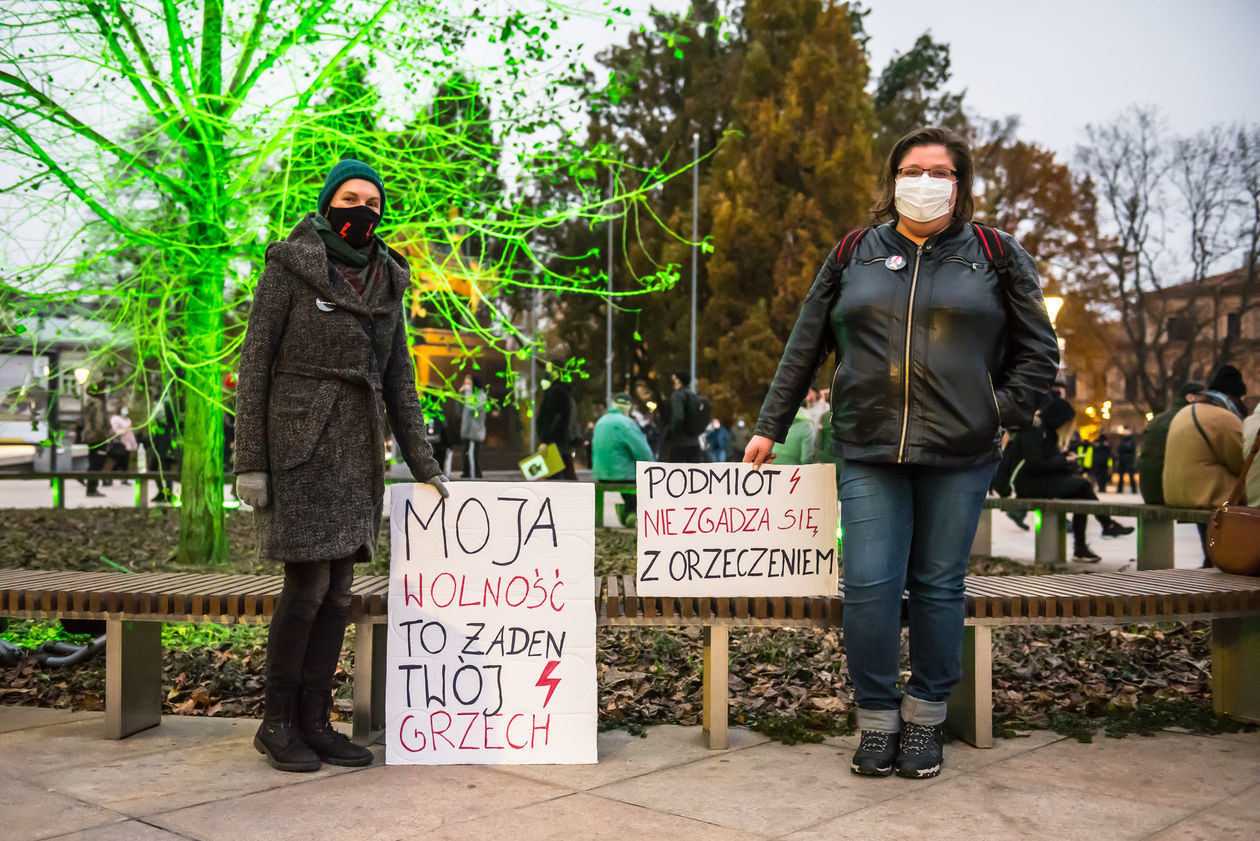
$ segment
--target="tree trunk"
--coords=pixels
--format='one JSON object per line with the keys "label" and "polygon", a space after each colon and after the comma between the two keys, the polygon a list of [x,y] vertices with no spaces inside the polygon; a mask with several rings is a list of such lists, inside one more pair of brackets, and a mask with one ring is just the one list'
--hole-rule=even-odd
{"label": "tree trunk", "polygon": [[228,557],[224,518],[224,416],[221,402],[224,299],[223,266],[216,254],[201,252],[197,268],[189,277],[191,287],[185,319],[185,350],[191,363],[186,371],[184,441],[181,475],[181,516],[176,556],[179,561],[210,564],[224,562]]}

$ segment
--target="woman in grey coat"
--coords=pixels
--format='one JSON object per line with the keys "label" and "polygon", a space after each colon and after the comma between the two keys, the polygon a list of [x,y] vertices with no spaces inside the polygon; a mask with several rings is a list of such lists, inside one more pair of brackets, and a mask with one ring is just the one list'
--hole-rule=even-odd
{"label": "woman in grey coat", "polygon": [[488,399],[480,377],[473,374],[466,374],[460,392],[463,401],[461,411],[461,439],[464,444],[464,460],[461,478],[482,478],[481,459],[481,452],[486,436],[486,415]]}
{"label": "woman in grey coat", "polygon": [[316,771],[322,761],[338,765],[370,765],[372,754],[335,731],[329,723],[332,684],[347,623],[354,563],[370,561],[381,521],[384,483],[382,410],[414,476],[446,494],[444,479],[427,440],[406,338],[402,299],[410,278],[407,262],[374,234],[385,207],[385,188],[379,175],[363,161],[343,160],[332,169],[320,194],[317,213],[307,214],[286,239],[268,245],[265,268],[256,290],[242,350],[237,394],[235,463],[238,497],[254,508],[259,556],[284,563],[285,581],[269,631],[264,719],[253,744],[279,770]]}

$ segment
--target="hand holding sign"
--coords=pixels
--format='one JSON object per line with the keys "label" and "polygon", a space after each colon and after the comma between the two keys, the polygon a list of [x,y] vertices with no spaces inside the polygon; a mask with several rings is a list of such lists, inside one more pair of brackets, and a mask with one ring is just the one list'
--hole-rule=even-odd
{"label": "hand holding sign", "polygon": [[790,596],[835,594],[838,569],[836,496],[833,465],[811,465],[775,467],[724,463],[707,465],[639,463],[637,480],[638,538],[637,593],[646,596]]}
{"label": "hand holding sign", "polygon": [[773,451],[774,442],[770,438],[760,435],[753,435],[746,448],[742,461],[753,465],[754,468],[758,468],[765,463],[772,463],[776,457]]}

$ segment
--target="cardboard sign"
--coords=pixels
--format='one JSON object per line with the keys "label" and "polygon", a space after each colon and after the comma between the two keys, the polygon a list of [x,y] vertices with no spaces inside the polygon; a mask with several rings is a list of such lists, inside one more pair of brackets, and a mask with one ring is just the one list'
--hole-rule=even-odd
{"label": "cardboard sign", "polygon": [[834,466],[829,464],[753,468],[743,463],[673,464],[639,462],[637,476],[638,526],[636,593],[646,596],[779,596],[832,595],[837,592],[837,503]]}
{"label": "cardboard sign", "polygon": [[392,486],[386,701],[387,721],[386,764],[596,763],[597,701],[595,650],[593,488],[591,484],[452,482],[446,501],[428,484]]}

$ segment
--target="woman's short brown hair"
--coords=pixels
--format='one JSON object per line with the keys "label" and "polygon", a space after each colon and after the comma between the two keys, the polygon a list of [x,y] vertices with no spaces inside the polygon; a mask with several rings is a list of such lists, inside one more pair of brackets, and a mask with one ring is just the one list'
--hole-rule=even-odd
{"label": "woman's short brown hair", "polygon": [[970,150],[966,140],[956,132],[940,127],[923,127],[910,132],[897,141],[892,148],[880,178],[880,194],[871,211],[878,221],[900,219],[895,207],[896,173],[902,161],[911,148],[920,146],[941,145],[947,149],[957,173],[957,195],[952,215],[954,222],[970,220],[974,212],[974,200],[972,195],[973,175],[973,164]]}

